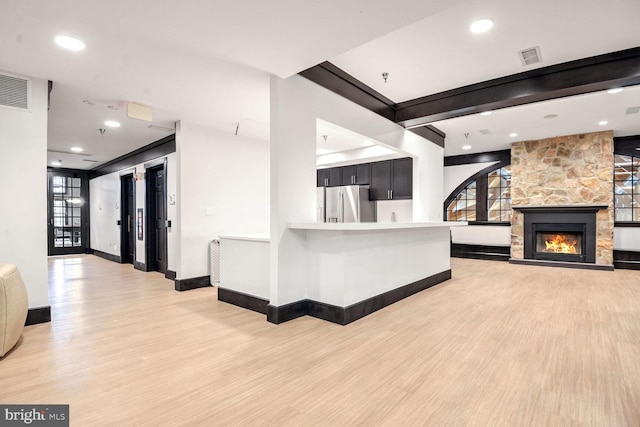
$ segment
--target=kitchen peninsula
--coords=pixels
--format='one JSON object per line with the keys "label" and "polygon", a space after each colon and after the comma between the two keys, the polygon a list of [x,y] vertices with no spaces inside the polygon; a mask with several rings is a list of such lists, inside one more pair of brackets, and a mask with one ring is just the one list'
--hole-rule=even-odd
{"label": "kitchen peninsula", "polygon": [[408,222],[404,223],[289,223],[288,228],[300,242],[304,252],[299,270],[303,272],[306,299],[281,307],[269,306],[269,264],[265,261],[265,237],[221,236],[221,279],[218,299],[266,314],[270,322],[278,323],[306,314],[340,324],[347,324],[406,297],[450,278],[450,227],[467,225],[460,222]]}

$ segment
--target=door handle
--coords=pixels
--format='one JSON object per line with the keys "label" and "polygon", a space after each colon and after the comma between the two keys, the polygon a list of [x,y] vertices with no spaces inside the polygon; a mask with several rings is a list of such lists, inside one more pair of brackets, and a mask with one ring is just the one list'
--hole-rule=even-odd
{"label": "door handle", "polygon": [[390,190],[390,199],[394,198],[393,197],[393,190]]}

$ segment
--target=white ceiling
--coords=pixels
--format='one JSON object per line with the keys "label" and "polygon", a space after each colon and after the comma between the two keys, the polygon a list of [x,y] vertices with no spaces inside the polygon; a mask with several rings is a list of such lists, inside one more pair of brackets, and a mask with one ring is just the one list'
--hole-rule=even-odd
{"label": "white ceiling", "polygon": [[[148,123],[125,118],[124,109],[127,100],[151,105],[154,115],[153,124],[169,128],[175,120],[186,120],[234,133],[239,123],[239,135],[265,140],[269,138],[269,76],[287,77],[327,59],[396,102],[526,70],[516,55],[517,50],[540,45],[544,66],[640,45],[640,3],[636,0],[612,0],[608,2],[495,0],[487,1],[439,0],[368,0],[311,2],[284,0],[244,0],[229,2],[206,0],[66,1],[4,0],[0,17],[0,70],[54,81],[49,122],[49,150],[67,151],[70,146],[82,145],[90,156],[49,152],[49,160],[62,159],[64,167],[87,168],[100,164],[82,161],[89,158],[104,162],[166,136],[164,132],[147,128]],[[520,113],[518,106],[509,114],[505,109],[490,116],[494,136],[512,127],[522,135],[537,111]],[[448,133],[446,155],[455,154],[461,131],[466,128],[472,135],[482,123],[464,122],[472,117],[437,123]],[[53,37],[62,33],[84,39],[86,51],[71,53],[54,46]],[[496,24],[490,33],[472,37],[466,28],[477,17],[491,17]],[[100,136],[98,130],[105,119],[118,117],[123,126]],[[475,144],[473,151],[485,151],[505,146],[504,138]],[[586,102],[578,101],[568,108],[581,115]],[[556,126],[553,132],[575,133],[573,126]],[[623,98],[607,97],[597,101],[599,107]],[[625,131],[640,134],[640,129],[630,124]],[[390,72],[387,84],[382,82],[381,72]],[[590,121],[586,120],[578,132],[588,131]],[[626,99],[624,108],[640,104]],[[86,99],[94,101],[92,106],[81,102]],[[106,108],[110,105],[121,108],[116,111]]]}

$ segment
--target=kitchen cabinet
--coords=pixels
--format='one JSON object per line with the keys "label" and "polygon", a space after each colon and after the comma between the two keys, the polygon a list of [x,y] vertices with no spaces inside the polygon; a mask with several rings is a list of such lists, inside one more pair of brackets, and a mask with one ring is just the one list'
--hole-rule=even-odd
{"label": "kitchen cabinet", "polygon": [[364,164],[345,166],[341,167],[341,185],[368,185],[370,182],[370,166],[369,162]]}
{"label": "kitchen cabinet", "polygon": [[317,170],[317,187],[333,187],[341,185],[341,167],[334,167],[336,168],[320,169]]}
{"label": "kitchen cabinet", "polygon": [[391,160],[371,163],[370,200],[391,200],[412,199],[412,162],[413,158],[403,158]]}

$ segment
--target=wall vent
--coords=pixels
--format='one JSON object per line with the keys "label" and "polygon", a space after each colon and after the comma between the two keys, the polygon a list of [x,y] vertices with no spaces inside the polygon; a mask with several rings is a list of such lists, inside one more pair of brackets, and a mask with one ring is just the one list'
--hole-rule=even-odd
{"label": "wall vent", "polygon": [[519,57],[524,67],[540,63],[542,62],[542,60],[539,46],[529,48],[518,52]]}
{"label": "wall vent", "polygon": [[156,125],[150,124],[152,125],[148,125],[147,128],[160,131],[167,132],[174,132],[175,130],[171,128]]}
{"label": "wall vent", "polygon": [[27,79],[0,74],[0,105],[23,109],[28,109],[29,80]]}
{"label": "wall vent", "polygon": [[640,112],[640,106],[635,106],[637,107],[630,107],[626,110],[626,114],[636,114]]}

